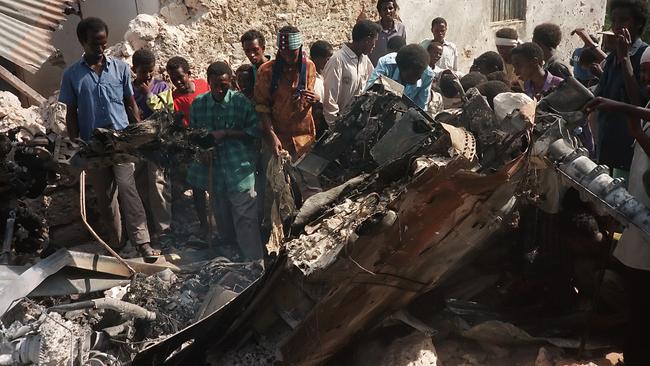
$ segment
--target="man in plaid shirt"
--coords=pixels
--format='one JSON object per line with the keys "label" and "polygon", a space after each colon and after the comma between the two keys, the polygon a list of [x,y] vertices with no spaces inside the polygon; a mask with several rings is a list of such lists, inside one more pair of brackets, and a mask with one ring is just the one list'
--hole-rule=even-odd
{"label": "man in plaid shirt", "polygon": [[[197,97],[191,106],[190,115],[190,125],[195,128],[206,128],[212,135],[215,142],[213,165],[213,177],[215,196],[210,200],[214,203],[215,215],[220,235],[228,243],[237,242],[246,260],[259,260],[263,258],[263,246],[261,242],[257,206],[257,195],[255,189],[255,164],[258,158],[256,143],[258,136],[258,120],[253,104],[242,94],[231,89],[233,72],[225,62],[215,62],[208,67],[207,76],[211,91]],[[204,182],[207,187],[208,175],[208,168],[197,166],[188,172],[188,179],[197,182]]]}

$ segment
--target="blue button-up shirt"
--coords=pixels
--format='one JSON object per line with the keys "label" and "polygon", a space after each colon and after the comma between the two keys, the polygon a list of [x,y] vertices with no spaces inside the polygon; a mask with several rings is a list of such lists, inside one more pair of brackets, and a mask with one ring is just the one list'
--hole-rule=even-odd
{"label": "blue button-up shirt", "polygon": [[405,88],[403,93],[422,109],[426,111],[427,103],[429,98],[431,86],[434,79],[434,71],[429,67],[424,71],[420,79],[414,84],[406,84],[401,81],[399,69],[396,60],[397,53],[390,53],[380,59],[369,80],[366,87],[366,90],[370,88],[379,78],[380,74],[402,84]]}
{"label": "blue button-up shirt", "polygon": [[85,140],[89,140],[96,128],[112,128],[120,131],[129,125],[124,99],[133,95],[133,91],[131,83],[131,73],[127,64],[122,61],[108,57],[106,57],[103,71],[99,76],[86,62],[84,58],[67,68],[64,72],[61,84],[59,100],[70,108],[76,108],[78,113],[78,120],[80,137]]}

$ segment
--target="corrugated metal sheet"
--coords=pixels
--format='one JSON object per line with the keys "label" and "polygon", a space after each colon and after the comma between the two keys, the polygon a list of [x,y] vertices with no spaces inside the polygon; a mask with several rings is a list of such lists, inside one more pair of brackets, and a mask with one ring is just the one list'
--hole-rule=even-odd
{"label": "corrugated metal sheet", "polygon": [[53,33],[66,18],[63,10],[75,2],[67,0],[0,0],[0,55],[30,72],[35,73],[55,50],[51,43]]}

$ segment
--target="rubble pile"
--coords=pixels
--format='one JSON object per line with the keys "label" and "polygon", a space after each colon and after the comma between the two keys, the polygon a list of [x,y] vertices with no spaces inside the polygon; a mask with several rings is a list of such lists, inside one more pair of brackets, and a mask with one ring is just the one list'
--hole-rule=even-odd
{"label": "rubble pile", "polygon": [[275,35],[280,27],[290,24],[299,27],[305,36],[307,46],[317,40],[325,40],[335,45],[348,40],[351,36],[351,29],[362,7],[369,9],[375,9],[375,2],[367,0],[355,0],[351,2],[340,0],[312,0],[308,1],[286,0],[280,2],[268,0],[252,2],[232,2],[220,0],[165,0],[158,15],[141,14],[132,20],[125,35],[125,41],[110,48],[109,52],[112,56],[129,59],[135,50],[142,48],[151,49],[157,55],[160,65],[164,66],[166,60],[174,56],[186,57],[197,75],[202,75],[209,64],[215,61],[225,61],[237,66],[245,61],[239,40],[243,33],[252,28],[258,29],[265,35],[267,42],[267,54],[273,54],[275,50]]}
{"label": "rubble pile", "polygon": [[32,135],[39,133],[42,134],[52,132],[58,135],[65,136],[65,119],[66,109],[64,104],[58,102],[58,92],[51,96],[45,104],[40,106],[32,106],[28,108],[23,108],[21,102],[15,94],[7,91],[0,91],[0,133],[4,133],[17,127],[23,127]]}

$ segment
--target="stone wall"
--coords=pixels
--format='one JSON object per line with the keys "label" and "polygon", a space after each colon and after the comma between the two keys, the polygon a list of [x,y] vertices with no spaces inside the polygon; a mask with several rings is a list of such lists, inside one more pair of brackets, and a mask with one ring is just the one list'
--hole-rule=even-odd
{"label": "stone wall", "polygon": [[179,55],[189,59],[195,71],[201,76],[212,61],[227,61],[236,66],[246,61],[239,40],[240,36],[247,30],[253,28],[260,30],[267,39],[267,53],[274,54],[275,34],[279,28],[285,25],[295,25],[304,33],[307,47],[316,40],[327,40],[336,47],[350,38],[352,27],[364,5],[367,9],[374,10],[375,0],[261,0],[255,1],[199,0],[163,0],[159,15],[141,15],[132,21],[125,37],[126,41],[112,48],[111,53],[128,59],[136,49],[143,47],[151,49],[158,55],[161,66],[170,57]]}
{"label": "stone wall", "polygon": [[526,20],[495,23],[491,22],[493,0],[409,0],[400,2],[402,17],[405,21],[409,42],[417,42],[425,38],[430,38],[431,19],[441,16],[449,22],[448,40],[456,43],[460,54],[459,67],[462,71],[468,71],[475,57],[486,51],[495,50],[494,41],[494,32],[504,26],[515,27],[519,32],[521,41],[530,41],[536,25],[547,22],[557,23],[563,30],[563,41],[559,48],[561,57],[567,64],[574,49],[582,45],[577,36],[570,36],[571,31],[578,27],[584,27],[594,34],[602,29],[604,20],[607,0],[527,0]]}

